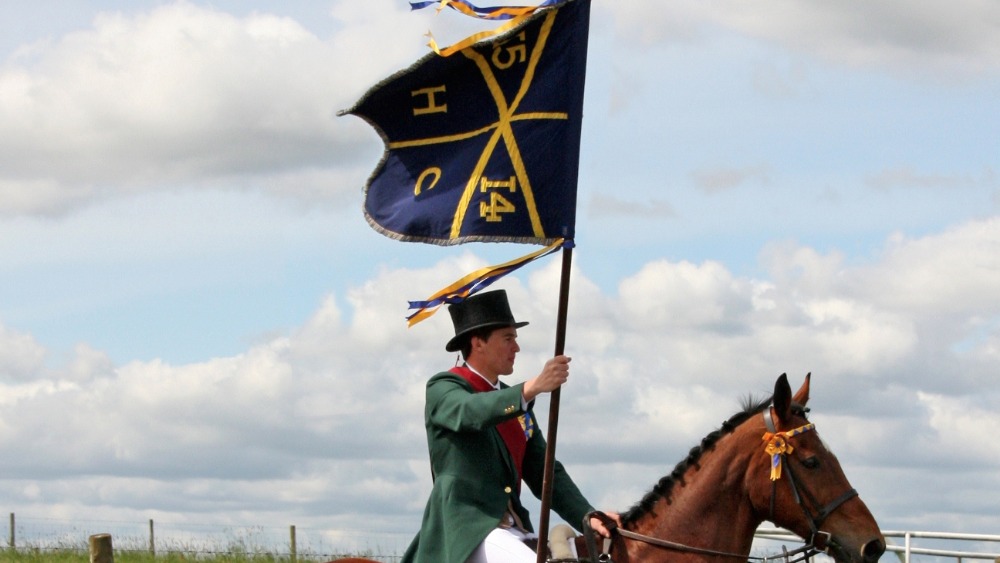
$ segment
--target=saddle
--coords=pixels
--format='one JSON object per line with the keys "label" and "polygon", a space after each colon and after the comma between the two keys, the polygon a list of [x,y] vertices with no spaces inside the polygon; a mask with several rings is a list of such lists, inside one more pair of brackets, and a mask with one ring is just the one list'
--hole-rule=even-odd
{"label": "saddle", "polygon": [[[548,538],[547,562],[552,563],[576,563],[590,561],[584,536],[578,536],[572,528],[564,523],[551,528]],[[531,548],[537,552],[538,539],[524,541]]]}

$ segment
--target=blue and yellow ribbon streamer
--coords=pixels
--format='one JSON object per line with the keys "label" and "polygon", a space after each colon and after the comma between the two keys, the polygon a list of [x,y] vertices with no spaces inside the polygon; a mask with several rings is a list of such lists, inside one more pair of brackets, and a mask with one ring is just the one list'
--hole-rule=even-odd
{"label": "blue and yellow ribbon streamer", "polygon": [[554,252],[564,245],[573,243],[560,238],[548,246],[524,256],[502,264],[484,267],[465,276],[430,296],[424,301],[409,301],[409,308],[418,310],[406,318],[410,327],[433,315],[439,307],[445,304],[452,304],[460,302],[486,287],[506,275],[535,260]]}
{"label": "blue and yellow ribbon streamer", "polygon": [[538,5],[529,7],[519,6],[500,6],[485,8],[478,7],[467,0],[424,0],[426,1],[410,2],[411,10],[419,10],[435,4],[439,4],[438,13],[445,7],[449,7],[466,15],[481,19],[504,20],[513,19],[525,15],[529,15],[541,8],[559,4],[566,0],[545,0]]}
{"label": "blue and yellow ribbon streamer", "polygon": [[410,2],[412,10],[418,10],[439,3],[438,12],[448,7],[468,16],[486,20],[509,21],[495,29],[476,33],[446,48],[441,49],[429,31],[427,35],[429,39],[428,46],[439,55],[447,57],[482,40],[500,35],[507,31],[516,27],[538,10],[542,8],[559,4],[567,0],[545,0],[537,6],[526,7],[504,6],[485,8],[478,7],[467,0],[429,0],[417,2]]}
{"label": "blue and yellow ribbon streamer", "polygon": [[814,429],[815,425],[810,423],[794,429],[782,432],[765,432],[761,440],[766,441],[765,452],[771,457],[770,472],[770,479],[773,481],[780,479],[782,471],[782,459],[785,454],[791,453],[794,449],[788,440],[795,436]]}

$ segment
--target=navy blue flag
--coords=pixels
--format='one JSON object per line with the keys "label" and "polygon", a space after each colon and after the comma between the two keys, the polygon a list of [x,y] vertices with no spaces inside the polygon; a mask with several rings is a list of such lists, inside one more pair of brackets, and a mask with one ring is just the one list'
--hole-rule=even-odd
{"label": "navy blue flag", "polygon": [[449,245],[478,241],[549,244],[560,238],[574,238],[576,198],[590,4],[590,0],[568,0],[553,8],[543,8],[503,35],[464,48],[449,57],[431,53],[370,89],[352,108],[341,113],[357,115],[370,123],[380,134],[387,148],[366,186],[364,208],[366,218],[375,230],[394,239]]}

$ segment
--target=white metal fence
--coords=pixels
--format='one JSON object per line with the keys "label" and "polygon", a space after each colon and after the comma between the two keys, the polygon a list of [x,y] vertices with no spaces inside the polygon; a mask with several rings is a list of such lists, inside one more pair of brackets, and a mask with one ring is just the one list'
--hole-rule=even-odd
{"label": "white metal fence", "polygon": [[[901,563],[946,562],[980,561],[984,560],[1000,563],[1000,535],[973,534],[934,532],[882,531],[887,541],[887,550],[881,561],[897,561]],[[768,529],[760,528],[756,534],[755,549],[759,549],[763,552],[774,553],[776,545],[801,543],[800,538],[785,530],[772,528]],[[832,561],[832,559],[819,556],[817,560]]]}

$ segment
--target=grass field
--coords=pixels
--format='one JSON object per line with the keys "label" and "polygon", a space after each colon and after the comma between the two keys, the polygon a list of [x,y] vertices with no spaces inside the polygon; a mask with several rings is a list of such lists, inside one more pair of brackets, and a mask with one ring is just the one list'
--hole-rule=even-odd
{"label": "grass field", "polygon": [[182,525],[159,525],[154,538],[153,519],[141,524],[110,520],[79,522],[42,518],[22,517],[17,521],[11,512],[9,528],[3,536],[8,540],[0,544],[0,563],[90,563],[90,544],[97,549],[113,549],[114,563],[322,563],[343,558],[360,557],[383,563],[399,563],[402,551],[399,538],[390,534],[328,533],[321,529],[271,526],[221,526],[186,523]]}
{"label": "grass field", "polygon": [[[238,549],[230,552],[182,551],[165,551],[154,554],[144,550],[114,550],[114,563],[293,563],[290,554],[280,554],[257,552],[248,552]],[[0,563],[89,563],[90,557],[87,548],[20,548],[16,549],[0,548]],[[387,556],[379,556],[368,553],[356,554],[320,555],[300,554],[294,559],[295,563],[320,563],[335,559],[350,557],[365,557],[388,562],[396,561],[399,557]]]}
{"label": "grass field", "polygon": [[[114,563],[322,563],[343,558],[362,557],[385,563],[397,563],[400,555],[381,547],[353,549],[349,554],[332,546],[312,543],[299,544],[294,559],[291,552],[296,542],[288,544],[279,543],[256,527],[225,532],[225,537],[199,537],[160,539],[155,545],[155,554],[150,551],[149,538],[140,536],[116,535],[113,540]],[[95,535],[86,536],[78,531],[47,539],[30,539],[13,547],[0,547],[0,563],[90,563],[90,543],[108,548],[110,538],[99,538]],[[82,536],[90,540],[80,540]]]}
{"label": "grass field", "polygon": [[[138,551],[115,552],[114,559],[115,563],[255,563],[291,563],[292,558],[288,555],[237,553],[216,553],[212,554],[196,553],[172,552],[154,554]],[[89,554],[86,550],[64,549],[21,549],[14,551],[7,549],[0,549],[0,563],[89,563]],[[328,561],[330,557],[300,556],[295,560],[299,563],[315,563]]]}
{"label": "grass field", "polygon": [[[115,553],[115,563],[175,563],[195,561],[209,563],[290,563],[290,558],[286,556],[275,556],[238,554],[222,554],[208,555],[177,553],[171,553],[159,554],[155,556],[149,553],[133,552]],[[89,553],[75,550],[34,550],[11,552],[5,549],[0,555],[0,562],[7,563],[71,563],[89,562]],[[297,561],[316,561],[299,557]]]}

